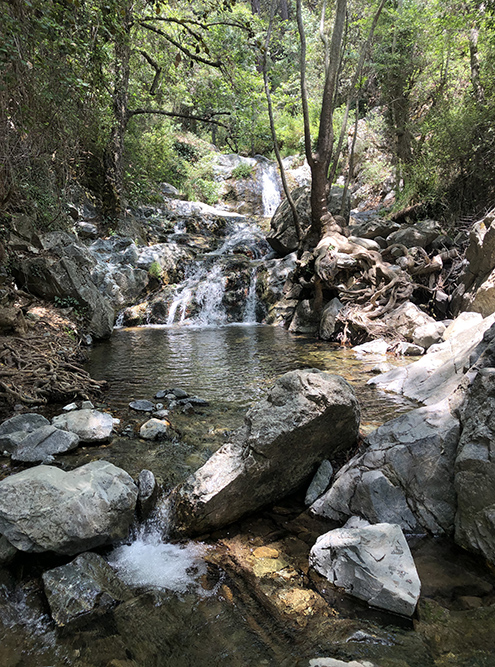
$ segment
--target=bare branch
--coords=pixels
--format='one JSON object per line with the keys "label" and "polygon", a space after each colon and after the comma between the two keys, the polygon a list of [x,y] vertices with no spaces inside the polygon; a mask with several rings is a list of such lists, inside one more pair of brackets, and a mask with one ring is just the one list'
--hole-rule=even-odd
{"label": "bare branch", "polygon": [[160,109],[142,109],[129,110],[128,117],[131,118],[136,115],[162,115],[174,118],[180,118],[208,123],[223,127],[229,131],[229,126],[212,118],[213,115],[226,115],[231,113],[229,112],[219,112],[213,113],[209,116],[204,117],[191,114],[183,114],[175,112],[171,112]]}
{"label": "bare branch", "polygon": [[153,26],[147,24],[140,21],[139,25],[145,29],[153,32],[161,36],[175,46],[192,60],[214,67],[219,68],[223,67],[221,61],[213,61],[202,57],[197,54],[192,53],[190,50],[183,46],[178,42],[163,31]]}
{"label": "bare branch", "polygon": [[156,91],[162,71],[162,69],[151,56],[144,51],[140,52],[149,64],[153,67],[155,71],[155,75],[151,86],[149,92],[150,95],[154,95]]}
{"label": "bare branch", "polygon": [[296,10],[297,22],[301,48],[300,57],[300,75],[301,99],[303,112],[304,126],[305,153],[308,162],[311,168],[313,161],[311,139],[310,121],[309,117],[308,98],[306,79],[306,42],[304,26],[302,19],[301,0],[297,0],[296,5]]}

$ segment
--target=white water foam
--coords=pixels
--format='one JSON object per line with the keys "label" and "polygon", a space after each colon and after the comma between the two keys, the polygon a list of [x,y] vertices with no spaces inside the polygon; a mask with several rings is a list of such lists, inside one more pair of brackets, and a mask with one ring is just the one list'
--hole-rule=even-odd
{"label": "white water foam", "polygon": [[146,534],[139,537],[129,545],[124,545],[116,548],[109,557],[109,564],[117,571],[118,575],[124,582],[133,587],[147,587],[163,590],[167,590],[183,594],[192,588],[198,591],[202,589],[197,579],[206,573],[206,564],[203,558],[206,550],[204,545],[192,542],[185,544],[175,544],[164,542],[155,534]]}

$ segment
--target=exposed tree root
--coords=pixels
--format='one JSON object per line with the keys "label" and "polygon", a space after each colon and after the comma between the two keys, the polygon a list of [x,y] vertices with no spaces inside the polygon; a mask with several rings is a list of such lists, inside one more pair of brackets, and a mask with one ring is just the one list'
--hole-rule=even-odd
{"label": "exposed tree root", "polygon": [[105,383],[94,381],[80,364],[84,361],[84,355],[81,350],[76,326],[54,308],[41,307],[37,308],[39,318],[35,323],[31,323],[25,336],[9,335],[0,336],[0,412],[8,414],[15,403],[20,403],[28,406],[45,404],[49,402],[91,398],[99,394]]}

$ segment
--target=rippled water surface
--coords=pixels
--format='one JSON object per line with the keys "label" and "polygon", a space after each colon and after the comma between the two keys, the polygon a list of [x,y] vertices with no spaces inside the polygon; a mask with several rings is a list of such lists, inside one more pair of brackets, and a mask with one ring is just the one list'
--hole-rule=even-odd
{"label": "rippled water surface", "polygon": [[109,404],[123,409],[131,399],[152,398],[158,390],[179,387],[218,406],[245,408],[262,395],[277,376],[291,370],[312,367],[341,375],[358,389],[364,421],[380,423],[413,406],[410,402],[365,386],[377,362],[376,358],[366,361],[358,360],[352,351],[338,348],[326,342],[294,335],[281,328],[256,325],[231,325],[217,328],[169,327],[148,327],[116,330],[111,340],[96,347],[92,354],[88,369],[95,378],[109,380],[110,388],[107,398]]}

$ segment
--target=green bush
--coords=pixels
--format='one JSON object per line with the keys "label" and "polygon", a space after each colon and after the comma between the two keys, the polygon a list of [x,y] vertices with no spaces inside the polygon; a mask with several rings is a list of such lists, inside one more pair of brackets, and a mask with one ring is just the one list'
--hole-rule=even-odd
{"label": "green bush", "polygon": [[254,169],[252,166],[246,163],[241,163],[235,167],[232,171],[231,177],[235,179],[248,179],[253,175]]}

